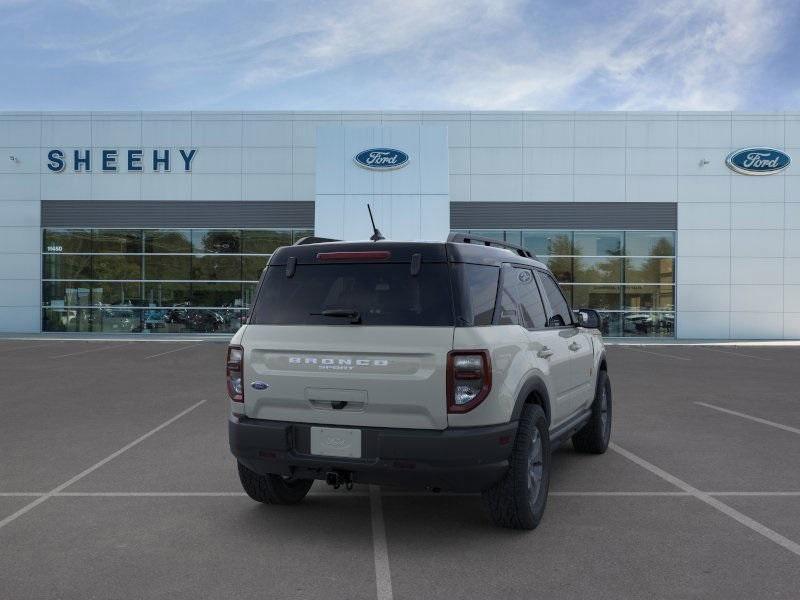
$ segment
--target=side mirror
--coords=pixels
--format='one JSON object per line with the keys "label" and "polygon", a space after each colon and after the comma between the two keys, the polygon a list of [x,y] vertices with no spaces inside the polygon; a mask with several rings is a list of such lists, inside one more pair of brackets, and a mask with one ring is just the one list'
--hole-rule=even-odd
{"label": "side mirror", "polygon": [[600,329],[601,321],[598,311],[591,309],[579,309],[574,312],[578,325],[585,328],[592,329]]}

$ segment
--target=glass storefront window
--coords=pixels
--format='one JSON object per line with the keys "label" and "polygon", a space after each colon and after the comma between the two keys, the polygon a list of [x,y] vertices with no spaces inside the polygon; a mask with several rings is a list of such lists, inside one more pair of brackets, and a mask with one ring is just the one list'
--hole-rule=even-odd
{"label": "glass storefront window", "polygon": [[92,231],[89,229],[46,229],[43,238],[43,252],[70,253],[90,253],[92,250]]}
{"label": "glass storefront window", "polygon": [[606,285],[575,285],[571,286],[562,286],[572,288],[573,308],[591,308],[597,310],[620,310],[622,307],[622,286]]}
{"label": "glass storefront window", "polygon": [[192,256],[192,280],[225,280],[242,281],[242,256],[233,256],[215,255],[211,255],[196,255]]}
{"label": "glass storefront window", "polygon": [[91,279],[92,273],[92,255],[69,255],[50,254],[43,257],[43,279]]}
{"label": "glass storefront window", "polygon": [[243,310],[193,308],[189,307],[175,307],[165,311],[163,315],[153,321],[153,326],[163,326],[163,333],[196,333],[200,332],[217,333],[227,333],[234,332],[240,327],[245,314]]}
{"label": "glass storefront window", "polygon": [[559,283],[569,283],[574,280],[573,269],[573,257],[555,256],[550,256],[548,257],[539,257],[539,260],[545,263],[555,276]]}
{"label": "glass storefront window", "polygon": [[43,331],[82,332],[92,332],[92,309],[76,309],[54,308],[47,308],[43,310],[43,318],[42,325]]}
{"label": "glass storefront window", "polygon": [[74,307],[79,306],[83,307],[109,305],[142,305],[142,284],[138,282],[58,281],[44,281],[42,292],[42,302],[44,306],[61,307],[67,306]]}
{"label": "glass storefront window", "polygon": [[95,253],[142,253],[142,230],[95,230],[93,236],[92,251]]}
{"label": "glass storefront window", "polygon": [[133,309],[105,308],[96,309],[91,312],[92,326],[92,331],[99,332],[130,333],[142,332],[142,325],[141,321],[142,311]]}
{"label": "glass storefront window", "polygon": [[651,258],[631,258],[625,259],[625,281],[628,283],[662,283],[669,284],[674,283],[674,258],[653,257]]}
{"label": "glass storefront window", "polygon": [[165,333],[232,333],[240,328],[246,317],[246,311],[241,309],[196,309],[184,307],[174,307],[165,309],[143,308],[57,309],[45,308],[42,315],[43,331],[110,333],[140,333],[144,332]]}
{"label": "glass storefront window", "polygon": [[144,280],[188,280],[192,279],[191,272],[192,257],[185,255],[144,255]]}
{"label": "glass storefront window", "polygon": [[154,307],[169,307],[190,302],[191,300],[191,283],[187,282],[148,282],[144,284],[144,298],[147,305]]}
{"label": "glass storefront window", "polygon": [[229,283],[193,283],[192,286],[191,302],[193,306],[210,307],[242,307],[242,287],[241,283]]}
{"label": "glass storefront window", "polygon": [[[233,332],[242,324],[255,293],[256,283],[272,252],[314,232],[306,229],[235,230],[229,229],[56,229],[43,229],[42,294],[44,331],[131,332]],[[674,336],[675,308],[675,231],[587,231],[510,229],[506,230],[471,230],[467,233],[523,245],[537,254],[551,269],[572,306],[599,309],[605,336]]]}
{"label": "glass storefront window", "polygon": [[98,332],[235,332],[244,321],[255,292],[256,283],[272,252],[277,248],[313,234],[313,230],[291,228],[262,230],[199,229],[44,229],[42,233],[42,307],[43,331]]}
{"label": "glass storefront window", "polygon": [[521,245],[531,251],[538,256],[568,256],[573,254],[573,233],[570,231],[523,231],[521,233]]}
{"label": "glass storefront window", "polygon": [[96,255],[92,256],[92,279],[101,280],[140,280],[142,277],[142,258],[141,254],[120,255]]}
{"label": "glass storefront window", "polygon": [[192,245],[194,253],[225,253],[232,254],[241,252],[241,231],[237,230],[207,229],[192,230]]}
{"label": "glass storefront window", "polygon": [[149,253],[189,253],[192,251],[191,230],[171,229],[166,229],[162,230],[144,230],[144,252]]}
{"label": "glass storefront window", "polygon": [[[603,334],[610,337],[646,336],[657,337],[674,337],[675,303],[675,231],[590,231],[520,230],[522,245],[531,250],[552,270],[574,307],[597,309],[601,316]],[[505,231],[506,238],[513,232]]]}
{"label": "glass storefront window", "polygon": [[598,311],[600,316],[601,323],[600,330],[603,336],[608,337],[622,337],[622,313],[618,312],[614,312]]}
{"label": "glass storefront window", "polygon": [[629,312],[623,313],[622,327],[623,329],[622,333],[623,337],[674,337],[675,314],[664,312],[651,312],[641,311],[639,312]]}
{"label": "glass storefront window", "polygon": [[622,259],[609,257],[610,258],[574,258],[574,283],[622,283]]}
{"label": "glass storefront window", "polygon": [[287,246],[293,243],[291,230],[246,230],[242,232],[242,253],[247,254],[270,254],[278,248],[282,246]]}
{"label": "glass storefront window", "polygon": [[638,232],[625,232],[625,254],[628,256],[675,256],[675,236],[674,232],[652,232],[638,231]]}
{"label": "glass storefront window", "polygon": [[652,310],[671,311],[675,309],[674,298],[674,286],[644,285],[630,285],[624,287],[624,308],[628,310]]}
{"label": "glass storefront window", "polygon": [[574,254],[584,256],[621,256],[623,247],[623,232],[607,232],[579,231],[574,233]]}

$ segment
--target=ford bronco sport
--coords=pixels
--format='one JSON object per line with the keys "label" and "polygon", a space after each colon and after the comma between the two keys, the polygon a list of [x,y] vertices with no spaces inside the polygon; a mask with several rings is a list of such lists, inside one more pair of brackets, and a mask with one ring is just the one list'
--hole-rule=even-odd
{"label": "ford bronco sport", "polygon": [[547,500],[552,450],[571,438],[576,451],[600,454],[607,449],[611,427],[611,390],[597,313],[586,309],[573,313],[548,268],[525,249],[473,236],[454,234],[445,242],[341,242],[308,238],[274,252],[261,276],[249,321],[234,335],[227,353],[227,382],[230,399],[229,438],[243,488],[253,500],[277,505],[301,502],[315,479],[350,487],[354,483],[393,484],[437,490],[481,492],[491,521],[502,526],[532,530],[540,522]]}

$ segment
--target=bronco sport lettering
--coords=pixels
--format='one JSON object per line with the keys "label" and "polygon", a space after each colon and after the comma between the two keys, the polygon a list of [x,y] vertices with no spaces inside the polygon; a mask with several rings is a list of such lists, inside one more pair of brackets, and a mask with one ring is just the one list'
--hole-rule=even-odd
{"label": "bronco sport lettering", "polygon": [[307,357],[303,358],[299,357],[289,357],[289,364],[312,364],[329,365],[348,366],[352,365],[363,366],[388,366],[389,361],[381,359],[363,359],[341,358],[325,358]]}

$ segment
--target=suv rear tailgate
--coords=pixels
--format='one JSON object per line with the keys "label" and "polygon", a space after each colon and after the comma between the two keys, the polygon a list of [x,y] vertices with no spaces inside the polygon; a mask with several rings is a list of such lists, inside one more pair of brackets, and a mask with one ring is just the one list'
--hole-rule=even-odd
{"label": "suv rear tailgate", "polygon": [[[453,342],[453,327],[406,327],[386,326],[250,325],[244,331],[242,343],[245,350],[244,389],[245,414],[250,418],[349,426],[443,429],[447,426],[446,399],[446,359]],[[251,383],[258,381],[269,385],[265,390],[255,389]]]}

